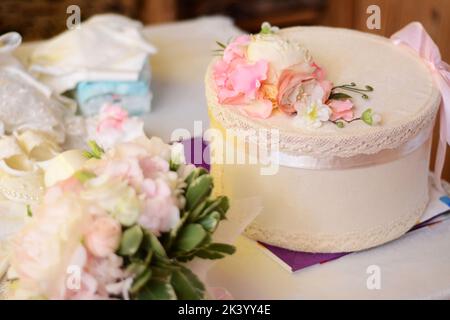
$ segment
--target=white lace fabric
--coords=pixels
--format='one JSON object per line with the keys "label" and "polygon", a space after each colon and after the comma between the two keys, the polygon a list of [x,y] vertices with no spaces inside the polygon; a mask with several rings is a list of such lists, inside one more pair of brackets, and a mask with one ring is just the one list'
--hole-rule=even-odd
{"label": "white lace fabric", "polygon": [[63,142],[65,137],[63,124],[65,115],[63,107],[57,102],[45,96],[35,88],[22,79],[19,75],[4,69],[0,71],[0,121],[2,122],[5,133],[10,134],[17,131],[34,130],[44,132],[53,137],[59,143]]}
{"label": "white lace fabric", "polygon": [[[43,172],[40,166],[60,152],[60,145],[66,141],[67,135],[70,131],[66,130],[66,125],[74,116],[74,111],[63,97],[53,95],[51,90],[30,75],[11,52],[21,44],[21,38],[19,34],[13,32],[0,36],[0,200],[8,199],[11,203],[30,204],[39,201],[43,193]],[[7,214],[5,206],[1,206],[0,214]]]}

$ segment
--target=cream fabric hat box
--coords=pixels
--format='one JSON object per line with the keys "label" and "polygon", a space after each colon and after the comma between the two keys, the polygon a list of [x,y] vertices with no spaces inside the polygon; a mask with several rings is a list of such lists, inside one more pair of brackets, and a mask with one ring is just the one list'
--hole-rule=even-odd
{"label": "cream fabric hat box", "polygon": [[[212,127],[224,131],[224,129],[277,131],[278,150],[271,150],[272,161],[278,161],[278,171],[272,175],[262,175],[263,155],[258,153],[258,164],[211,163],[218,189],[233,200],[253,196],[261,196],[264,209],[246,231],[247,235],[256,240],[288,249],[311,252],[349,252],[373,247],[395,239],[407,232],[421,217],[429,200],[428,176],[432,130],[441,99],[430,69],[412,50],[395,44],[389,39],[350,30],[321,27],[297,27],[280,30],[264,26],[260,34],[236,40],[227,46],[222,56],[213,60],[206,74],[206,93]],[[242,89],[241,80],[249,74],[240,73],[239,81],[233,77],[244,69],[248,70],[261,61],[268,61],[268,72],[258,79],[256,71],[250,78],[257,79],[255,87]],[[293,61],[297,64],[308,64],[315,71],[308,77],[294,71],[299,69],[285,64],[292,63],[292,57],[300,57],[304,61]],[[243,147],[234,146],[237,154],[248,153],[253,142],[249,139]],[[324,72],[333,85],[331,93],[324,93],[329,89],[319,73]],[[267,114],[259,104],[271,101],[273,110]],[[295,86],[295,76],[303,79],[302,85]],[[319,100],[307,100],[319,91]],[[294,85],[284,86],[283,81],[293,81]],[[283,72],[287,69],[293,70],[291,75]],[[259,147],[266,142],[259,140]]]}

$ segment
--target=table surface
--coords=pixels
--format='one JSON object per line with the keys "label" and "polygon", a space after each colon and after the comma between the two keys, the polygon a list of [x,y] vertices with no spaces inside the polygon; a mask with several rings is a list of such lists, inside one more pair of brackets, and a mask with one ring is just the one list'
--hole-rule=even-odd
{"label": "table surface", "polygon": [[[209,274],[209,283],[227,288],[235,298],[244,299],[431,299],[450,299],[450,220],[436,225],[412,232],[398,240],[377,248],[349,255],[337,260],[305,269],[293,274],[284,269],[252,241],[244,237],[238,238],[236,254],[216,263]],[[209,124],[204,93],[203,77],[208,64],[213,56],[212,51],[215,47],[215,41],[227,42],[230,37],[239,33],[230,20],[223,17],[211,17],[164,25],[145,27],[144,35],[158,48],[158,53],[151,60],[153,71],[152,90],[154,94],[151,113],[145,116],[145,127],[147,134],[159,136],[169,141],[174,130],[180,128],[188,129],[194,136],[194,121],[201,121],[204,130]],[[366,283],[369,276],[366,269],[372,265],[379,267],[381,278],[381,290],[369,290]]]}

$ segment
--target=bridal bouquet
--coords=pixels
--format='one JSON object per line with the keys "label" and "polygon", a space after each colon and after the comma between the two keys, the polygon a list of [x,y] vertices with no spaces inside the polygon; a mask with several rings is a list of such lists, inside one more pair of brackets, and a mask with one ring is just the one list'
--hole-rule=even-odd
{"label": "bridal bouquet", "polygon": [[[105,111],[97,129],[100,134],[97,142],[90,141],[90,150],[85,152],[87,162],[67,179],[58,182],[47,189],[43,200],[39,205],[29,208],[29,222],[13,241],[10,275],[12,297],[22,299],[36,298],[53,299],[201,299],[206,297],[206,287],[185,263],[197,257],[205,259],[219,259],[234,252],[234,246],[213,242],[212,236],[221,220],[225,219],[229,205],[226,197],[212,197],[213,180],[206,170],[184,164],[182,145],[177,144],[169,145],[156,138],[149,139],[142,135],[133,135],[132,131],[141,129],[120,108],[111,107]],[[128,134],[113,134],[128,127]]]}

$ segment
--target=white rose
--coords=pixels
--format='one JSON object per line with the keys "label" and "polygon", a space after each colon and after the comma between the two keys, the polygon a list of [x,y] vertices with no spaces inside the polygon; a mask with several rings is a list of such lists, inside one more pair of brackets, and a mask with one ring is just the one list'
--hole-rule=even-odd
{"label": "white rose", "polygon": [[295,43],[288,40],[277,34],[258,34],[253,36],[247,50],[247,57],[249,61],[254,62],[261,60],[269,61],[269,67],[268,82],[272,84],[276,84],[281,73],[285,69],[293,65],[311,61],[311,57],[309,51],[298,43]]}

